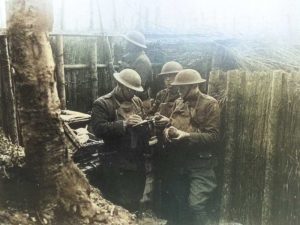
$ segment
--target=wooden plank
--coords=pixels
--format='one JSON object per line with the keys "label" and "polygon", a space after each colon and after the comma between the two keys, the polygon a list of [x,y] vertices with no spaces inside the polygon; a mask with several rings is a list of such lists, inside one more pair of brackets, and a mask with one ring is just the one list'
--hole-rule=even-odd
{"label": "wooden plank", "polygon": [[[66,70],[72,70],[81,69],[85,69],[89,68],[89,65],[85,64],[65,64],[64,67]],[[97,64],[97,68],[105,68],[108,66],[105,64]]]}
{"label": "wooden plank", "polygon": [[300,224],[300,216],[299,212],[300,208],[300,203],[299,199],[300,193],[300,179],[299,166],[300,162],[299,158],[300,148],[299,150],[300,142],[300,83],[300,78],[299,73],[288,74],[284,73],[282,77],[282,91],[280,107],[278,111],[277,143],[276,148],[274,164],[276,165],[274,168],[274,184],[273,189],[271,214],[270,216],[272,225],[279,225],[283,224],[288,225]]}
{"label": "wooden plank", "polygon": [[234,159],[234,155],[237,147],[235,142],[236,136],[236,131],[235,127],[236,121],[236,107],[238,103],[239,88],[241,85],[241,77],[237,71],[230,71],[227,75],[227,82],[226,93],[227,91],[226,111],[224,116],[225,121],[224,128],[226,131],[225,137],[224,156],[224,165],[223,184],[221,204],[220,210],[220,222],[227,222],[231,220],[230,212],[231,208],[232,186],[233,172],[232,168],[232,164]]}
{"label": "wooden plank", "polygon": [[278,113],[279,113],[283,92],[282,87],[283,71],[277,71],[273,73],[272,79],[272,83],[270,91],[270,102],[267,121],[266,150],[266,158],[265,179],[265,183],[263,199],[262,206],[262,225],[272,225],[271,214],[272,216],[272,201],[274,186],[274,163],[275,153],[277,150],[277,145],[279,116]]}

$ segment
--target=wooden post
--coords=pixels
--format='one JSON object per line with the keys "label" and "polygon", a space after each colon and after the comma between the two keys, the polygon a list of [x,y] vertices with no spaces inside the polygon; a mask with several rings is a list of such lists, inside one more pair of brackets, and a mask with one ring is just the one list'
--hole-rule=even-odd
{"label": "wooden post", "polygon": [[267,122],[266,147],[266,157],[265,180],[265,184],[263,197],[262,208],[262,225],[273,225],[271,218],[272,214],[272,206],[274,183],[274,173],[275,169],[274,166],[274,162],[275,154],[278,149],[277,148],[279,118],[279,113],[282,102],[281,102],[283,94],[282,82],[283,78],[283,71],[277,71],[273,73],[272,80],[272,84],[270,90],[270,99]]}
{"label": "wooden post", "polygon": [[[91,90],[92,102],[98,98],[98,81],[97,62],[97,38],[93,38],[92,40],[91,38],[90,57],[90,64],[91,84]],[[101,32],[103,32],[103,26],[101,12],[100,8],[99,1],[96,2],[97,11],[98,13]],[[94,21],[93,14],[92,12],[90,23],[90,29],[93,29],[94,27]],[[90,9],[93,13],[94,11],[94,7],[93,0],[90,0]]]}
{"label": "wooden post", "polygon": [[95,38],[91,40],[90,57],[90,69],[91,79],[91,83],[92,89],[91,87],[92,95],[92,99],[93,101],[97,99],[98,95],[98,81],[97,64],[97,39]]}
{"label": "wooden post", "polygon": [[75,110],[77,110],[78,103],[77,100],[78,99],[77,96],[78,95],[77,90],[77,77],[79,73],[77,72],[79,71],[74,71],[73,70],[71,79],[72,85],[72,90],[71,94],[72,92],[73,103],[72,108]]}
{"label": "wooden post", "polygon": [[[61,105],[61,109],[66,109],[66,94],[64,66],[64,39],[62,35],[60,35],[56,37],[56,48],[57,52],[56,59],[57,82],[58,95],[60,99]],[[62,1],[61,4],[61,16],[60,25],[62,31],[64,27],[64,1]]]}
{"label": "wooden post", "polygon": [[226,110],[224,117],[225,117],[225,127],[226,133],[224,139],[225,139],[224,156],[224,167],[222,197],[221,201],[220,222],[229,222],[231,218],[230,219],[231,213],[231,209],[232,187],[233,177],[232,164],[234,159],[234,155],[237,147],[235,141],[236,129],[235,125],[237,121],[235,117],[236,113],[236,107],[238,103],[238,99],[239,91],[241,84],[241,78],[240,74],[236,71],[231,71],[226,74],[228,75],[227,80],[227,85],[226,89],[227,93]]}
{"label": "wooden post", "polygon": [[56,37],[56,47],[57,51],[56,62],[57,80],[57,86],[58,84],[57,90],[58,88],[58,94],[60,99],[61,105],[61,109],[66,109],[66,97],[65,82],[64,63],[64,58],[63,54],[64,54],[63,46],[64,42],[63,40],[63,36],[60,35]]}
{"label": "wooden post", "polygon": [[0,75],[1,73],[2,95],[3,93],[2,100],[2,110],[3,129],[5,134],[14,144],[18,144],[18,134],[16,114],[16,104],[14,95],[12,79],[11,74],[11,69],[9,59],[7,42],[7,38],[3,36],[4,37],[0,37],[0,64],[1,70]]}
{"label": "wooden post", "polygon": [[[1,65],[0,63],[0,106],[1,104],[0,111],[0,127],[3,127],[3,117],[2,119],[3,115],[3,110],[4,112],[3,108],[4,104],[3,103],[3,93],[2,80]],[[1,53],[1,48],[0,51]]]}

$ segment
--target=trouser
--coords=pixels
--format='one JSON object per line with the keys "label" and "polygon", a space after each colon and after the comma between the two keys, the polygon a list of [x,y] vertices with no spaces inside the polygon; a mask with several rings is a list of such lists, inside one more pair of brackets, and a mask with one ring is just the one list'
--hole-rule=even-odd
{"label": "trouser", "polygon": [[120,205],[132,212],[138,211],[139,204],[139,200],[141,199],[143,193],[145,180],[145,175],[143,171],[138,171],[126,170],[118,168],[110,167],[102,168],[100,180],[104,183],[101,189],[102,194],[105,198],[118,205]]}
{"label": "trouser", "polygon": [[214,172],[212,169],[196,168],[198,169],[192,169],[171,171],[167,174],[166,181],[166,187],[168,195],[166,200],[169,202],[168,207],[168,211],[167,216],[170,224],[187,225],[206,225],[208,220],[207,205],[210,195],[216,186],[216,180]]}
{"label": "trouser", "polygon": [[154,182],[154,178],[153,165],[152,158],[148,157],[150,158],[146,158],[145,163],[145,182],[143,194],[142,198],[140,201],[142,209],[143,210],[152,209],[153,205],[153,198]]}

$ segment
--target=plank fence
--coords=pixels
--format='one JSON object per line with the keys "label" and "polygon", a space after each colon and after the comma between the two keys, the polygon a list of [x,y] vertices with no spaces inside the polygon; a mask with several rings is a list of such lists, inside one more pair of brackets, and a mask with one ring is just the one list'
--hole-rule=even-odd
{"label": "plank fence", "polygon": [[[52,44],[54,54],[57,64],[64,68],[62,70],[57,68],[57,78],[64,75],[64,79],[57,79],[58,86],[61,86],[60,81],[64,81],[66,100],[66,108],[72,110],[83,112],[89,112],[91,109],[93,101],[98,97],[107,93],[112,90],[112,77],[113,71],[109,68],[108,64],[111,59],[108,58],[108,43],[104,37],[88,37],[84,38],[80,37],[64,37],[63,50],[57,48],[58,45]],[[56,40],[51,40],[53,44]],[[63,54],[63,59],[61,59],[61,54]]]}
{"label": "plank fence", "polygon": [[211,72],[208,93],[219,100],[222,108],[222,142],[219,154],[220,164],[218,170],[218,174],[221,179],[221,199],[220,210],[221,222],[238,222],[244,225],[295,225],[300,224],[300,117],[300,73],[286,73],[282,71],[258,72],[251,73],[235,70],[226,73],[218,71]]}

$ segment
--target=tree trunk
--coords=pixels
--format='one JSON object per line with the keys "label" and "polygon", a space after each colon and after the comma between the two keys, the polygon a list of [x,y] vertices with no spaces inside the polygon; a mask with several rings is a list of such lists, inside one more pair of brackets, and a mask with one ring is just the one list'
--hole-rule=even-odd
{"label": "tree trunk", "polygon": [[1,78],[2,82],[1,82],[3,94],[2,98],[2,113],[3,129],[5,134],[14,144],[18,144],[18,135],[16,115],[16,111],[15,100],[13,90],[13,86],[11,74],[11,70],[9,60],[7,41],[6,37],[2,36],[4,37],[0,37],[0,60]]}
{"label": "tree trunk", "polygon": [[65,210],[79,213],[82,217],[91,217],[95,215],[95,208],[89,198],[90,186],[81,171],[70,161],[66,157],[65,140],[61,120],[59,119],[60,109],[60,104],[54,78],[54,63],[50,46],[48,33],[52,28],[52,13],[49,9],[52,7],[50,1],[44,0],[14,0],[12,6],[12,15],[9,19],[8,36],[11,42],[12,58],[12,64],[16,72],[16,90],[20,120],[26,156],[26,165],[36,187],[36,196],[32,201],[36,207],[45,217],[53,215],[54,209],[58,206],[62,206]]}

